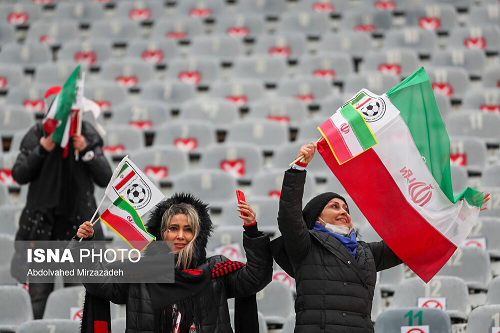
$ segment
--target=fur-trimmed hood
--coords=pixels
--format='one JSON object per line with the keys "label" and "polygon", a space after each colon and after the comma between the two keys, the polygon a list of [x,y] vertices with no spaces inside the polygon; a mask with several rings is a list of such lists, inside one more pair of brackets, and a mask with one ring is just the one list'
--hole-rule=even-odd
{"label": "fur-trimmed hood", "polygon": [[192,266],[195,267],[206,259],[206,247],[210,236],[213,230],[213,225],[209,213],[209,209],[208,205],[199,199],[188,193],[176,193],[171,197],[162,201],[155,206],[152,210],[149,219],[146,224],[146,228],[149,233],[155,236],[157,241],[162,241],[161,228],[161,222],[164,214],[173,204],[186,203],[192,205],[197,211],[199,216],[200,228],[199,234],[195,241],[195,251]]}

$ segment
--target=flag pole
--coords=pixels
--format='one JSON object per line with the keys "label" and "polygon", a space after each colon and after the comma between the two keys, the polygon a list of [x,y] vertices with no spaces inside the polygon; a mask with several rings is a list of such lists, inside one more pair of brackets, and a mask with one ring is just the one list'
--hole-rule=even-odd
{"label": "flag pole", "polygon": [[[290,167],[294,164],[299,161],[303,158],[304,158],[304,155],[301,155],[294,160],[294,161],[289,164]],[[323,138],[321,137],[315,142],[317,143]]]}
{"label": "flag pole", "polygon": [[[92,217],[89,221],[92,221],[95,217],[104,201],[107,195],[105,193],[100,203],[97,208]],[[92,224],[93,227],[95,224],[99,219],[96,219]],[[83,239],[84,238],[80,238],[79,242],[81,242]]]}

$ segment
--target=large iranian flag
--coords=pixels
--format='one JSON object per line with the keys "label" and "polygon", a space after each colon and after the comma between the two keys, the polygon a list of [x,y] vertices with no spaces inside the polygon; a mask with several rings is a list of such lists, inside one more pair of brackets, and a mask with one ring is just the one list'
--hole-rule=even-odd
{"label": "large iranian flag", "polygon": [[[381,97],[363,89],[347,102],[358,110],[379,144],[364,150],[355,157],[340,164],[336,157],[338,151],[345,148],[363,146],[363,138],[357,137],[357,143],[353,141],[344,145],[330,145],[335,141],[324,137],[318,144],[318,151],[378,234],[403,261],[420,277],[427,282],[439,271],[470,232],[478,216],[483,199],[482,193],[469,187],[457,195],[453,195],[450,170],[450,146],[449,139],[438,109],[429,79],[424,69],[420,69]],[[351,129],[354,124],[348,123]]]}

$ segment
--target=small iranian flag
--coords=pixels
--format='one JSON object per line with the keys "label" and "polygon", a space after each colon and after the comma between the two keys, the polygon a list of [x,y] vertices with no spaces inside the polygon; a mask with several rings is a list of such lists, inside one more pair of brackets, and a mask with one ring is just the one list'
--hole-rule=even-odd
{"label": "small iranian flag", "polygon": [[106,195],[113,201],[114,201],[121,197],[129,203],[141,217],[165,197],[163,194],[148,178],[126,155],[117,167],[106,189]]}
{"label": "small iranian flag", "polygon": [[340,111],[335,113],[326,121],[317,128],[327,142],[338,163],[342,164],[377,144],[377,142],[361,113],[357,110],[349,103],[343,107]]}
{"label": "small iranian flag", "polygon": [[131,247],[141,251],[149,245],[151,241],[155,240],[155,237],[149,234],[146,230],[140,216],[134,208],[127,201],[120,197],[118,197],[113,203],[100,217],[101,221],[102,221],[128,243]]}
{"label": "small iranian flag", "polygon": [[443,122],[441,118],[429,79],[424,69],[420,69],[382,96],[378,96],[364,89],[357,93],[349,102],[360,111],[371,131],[376,136],[378,144],[342,164],[338,162],[326,139],[318,142],[318,150],[329,167],[339,180],[378,234],[401,259],[420,277],[427,282],[438,272],[469,234],[478,216],[483,200],[483,193],[468,187],[455,196],[452,189],[450,166],[450,142]]}

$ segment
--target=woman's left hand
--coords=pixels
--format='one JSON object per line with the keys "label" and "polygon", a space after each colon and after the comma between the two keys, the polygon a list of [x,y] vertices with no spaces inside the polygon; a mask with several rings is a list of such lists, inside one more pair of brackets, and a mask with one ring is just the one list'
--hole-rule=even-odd
{"label": "woman's left hand", "polygon": [[255,222],[256,220],[256,214],[253,210],[249,204],[244,201],[239,202],[237,211],[241,213],[242,213],[246,214],[238,216],[243,220],[245,225],[249,225]]}
{"label": "woman's left hand", "polygon": [[[486,193],[485,195],[483,191],[482,193],[484,194],[483,201],[483,202],[482,206],[484,206],[486,202],[487,202],[491,199],[490,194],[491,193]],[[488,207],[482,207],[481,206],[480,211],[482,211],[488,209]]]}

